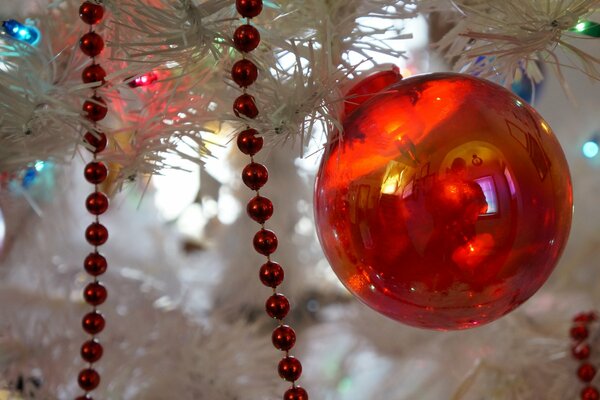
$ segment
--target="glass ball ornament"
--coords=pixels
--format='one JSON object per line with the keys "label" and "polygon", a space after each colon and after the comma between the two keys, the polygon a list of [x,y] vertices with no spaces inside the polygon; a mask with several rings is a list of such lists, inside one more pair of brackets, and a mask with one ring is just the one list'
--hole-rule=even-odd
{"label": "glass ball ornament", "polygon": [[494,321],[523,303],[539,289],[553,270],[566,244],[572,217],[572,189],[570,175],[563,151],[548,125],[535,110],[509,91],[493,83],[471,76],[449,73],[436,73],[401,79],[362,102],[343,121],[344,132],[329,142],[316,179],[314,206],[318,237],[332,268],[349,291],[368,306],[389,317],[412,326],[440,330],[466,329]]}

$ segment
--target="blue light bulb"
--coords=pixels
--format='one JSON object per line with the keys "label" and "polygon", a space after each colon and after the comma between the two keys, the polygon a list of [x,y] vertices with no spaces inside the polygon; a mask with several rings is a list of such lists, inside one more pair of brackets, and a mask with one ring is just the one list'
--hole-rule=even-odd
{"label": "blue light bulb", "polygon": [[587,158],[593,158],[597,156],[600,151],[600,147],[596,141],[594,140],[589,140],[583,144],[582,149],[583,155]]}
{"label": "blue light bulb", "polygon": [[23,41],[31,45],[35,45],[40,41],[41,35],[38,29],[34,26],[22,24],[14,19],[3,21],[2,26],[4,27],[6,34],[18,40]]}

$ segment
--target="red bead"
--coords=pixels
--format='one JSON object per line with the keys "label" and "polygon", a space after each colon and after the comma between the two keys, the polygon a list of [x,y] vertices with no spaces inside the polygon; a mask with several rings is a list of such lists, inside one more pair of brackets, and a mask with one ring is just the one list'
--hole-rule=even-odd
{"label": "red bead", "polygon": [[104,15],[104,8],[102,5],[86,1],[80,6],[79,13],[81,20],[87,24],[91,25],[98,24],[102,19]]}
{"label": "red bead", "polygon": [[87,197],[86,202],[86,207],[89,212],[94,215],[100,215],[104,213],[108,209],[109,201],[107,197],[104,193],[100,192],[94,192]]}
{"label": "red bead", "polygon": [[236,8],[239,14],[246,18],[252,18],[258,16],[262,12],[263,4],[262,0],[236,0]]}
{"label": "red bead", "polygon": [[290,327],[286,325],[281,325],[274,330],[272,334],[272,342],[275,348],[284,351],[288,351],[294,347],[296,340],[296,335],[294,330]]}
{"label": "red bead", "polygon": [[280,361],[278,366],[278,370],[280,377],[288,381],[292,382],[298,380],[301,375],[302,371],[302,366],[299,360],[293,356],[289,356],[284,358]]}
{"label": "red bead", "polygon": [[589,334],[588,329],[584,326],[575,326],[570,329],[570,335],[574,340],[581,341],[587,338]]}
{"label": "red bead", "polygon": [[89,304],[93,306],[97,306],[105,302],[107,297],[107,291],[105,287],[99,282],[92,282],[87,285],[84,289],[83,293],[85,301]]}
{"label": "red bead", "polygon": [[247,87],[253,84],[257,80],[258,74],[258,70],[256,66],[253,62],[249,60],[244,59],[236,62],[233,66],[231,72],[232,80],[241,87]]}
{"label": "red bead", "polygon": [[95,339],[87,341],[82,345],[80,353],[83,360],[87,362],[92,363],[97,362],[102,357],[103,353],[103,346]]}
{"label": "red bead", "polygon": [[75,400],[93,400],[93,399],[90,395],[86,394],[87,395],[83,395],[76,398]]}
{"label": "red bead", "polygon": [[242,179],[246,186],[253,190],[257,190],[261,188],[268,180],[268,170],[264,165],[257,163],[252,162],[245,167],[242,172]]}
{"label": "red bead", "polygon": [[577,372],[579,379],[585,382],[591,382],[594,377],[596,373],[596,370],[594,366],[588,363],[582,363]]}
{"label": "red bead", "polygon": [[91,64],[85,68],[82,72],[82,81],[87,84],[88,83],[98,82],[105,83],[106,72],[100,65],[96,64]]}
{"label": "red bead", "polygon": [[97,311],[93,311],[85,315],[82,321],[82,326],[85,332],[89,334],[94,335],[100,333],[104,329],[105,325],[105,320],[101,313]]}
{"label": "red bead", "polygon": [[299,386],[298,386],[290,388],[286,391],[283,397],[283,400],[307,400],[309,399],[307,391],[303,388]]}
{"label": "red bead", "polygon": [[98,184],[103,182],[106,178],[108,174],[108,171],[104,163],[94,161],[87,164],[84,170],[84,176],[88,182],[94,184]]}
{"label": "red bead", "polygon": [[288,299],[284,295],[280,294],[274,294],[268,298],[265,304],[266,311],[269,316],[275,319],[282,320],[288,313],[290,309],[290,305]]}
{"label": "red bead", "polygon": [[83,53],[90,57],[94,57],[99,55],[102,51],[104,47],[104,41],[102,37],[95,32],[88,32],[81,37],[80,42],[80,48]]}
{"label": "red bead", "polygon": [[274,288],[278,286],[283,282],[284,276],[284,271],[280,264],[275,262],[269,261],[262,265],[259,272],[260,280],[265,286]]}
{"label": "red bead", "polygon": [[242,115],[247,117],[253,119],[257,117],[259,113],[258,109],[256,105],[254,97],[248,94],[241,94],[234,102],[233,109],[236,116],[240,117]]}
{"label": "red bead", "polygon": [[84,268],[86,272],[93,276],[97,276],[101,275],[106,272],[107,266],[107,262],[104,256],[98,253],[94,252],[89,254],[84,261]]}
{"label": "red bead", "polygon": [[273,204],[268,198],[260,196],[256,196],[250,200],[247,205],[247,214],[255,221],[262,224],[268,220],[272,216],[273,212]]}
{"label": "red bead", "polygon": [[588,386],[581,391],[581,399],[584,400],[599,400],[600,398],[600,394],[598,390],[594,387],[590,386]]}
{"label": "red bead", "polygon": [[584,343],[580,343],[572,348],[572,353],[575,358],[579,360],[583,360],[589,358],[591,350],[589,345]]}
{"label": "red bead", "polygon": [[597,317],[595,313],[593,312],[587,312],[585,313],[581,313],[575,316],[573,319],[574,322],[580,322],[587,323],[595,321]]}
{"label": "red bead", "polygon": [[85,101],[82,107],[82,111],[83,110],[87,119],[96,122],[101,120],[105,118],[108,112],[108,108],[104,99],[98,96],[92,96],[92,98]]}
{"label": "red bead", "polygon": [[234,44],[237,50],[244,52],[249,52],[257,48],[260,42],[260,35],[258,30],[254,26],[247,24],[242,25],[235,30],[233,37]]}
{"label": "red bead", "polygon": [[94,222],[87,227],[85,233],[86,240],[93,246],[100,246],[104,244],[108,239],[109,234],[107,228],[100,223]]}
{"label": "red bead", "polygon": [[88,391],[93,390],[99,386],[100,382],[100,375],[93,369],[89,368],[83,370],[79,373],[78,380],[79,385],[83,390]]}
{"label": "red bead", "polygon": [[247,155],[253,156],[261,150],[263,146],[263,138],[255,135],[259,133],[254,129],[248,129],[239,133],[237,140],[237,146],[241,152]]}
{"label": "red bead", "polygon": [[84,141],[88,144],[93,148],[92,152],[97,153],[102,152],[106,147],[107,143],[107,139],[106,135],[102,132],[90,133],[92,132],[87,132],[84,136]]}
{"label": "red bead", "polygon": [[256,251],[261,254],[267,256],[275,252],[277,248],[278,242],[277,238],[274,232],[270,230],[262,229],[256,233],[253,240],[253,244]]}

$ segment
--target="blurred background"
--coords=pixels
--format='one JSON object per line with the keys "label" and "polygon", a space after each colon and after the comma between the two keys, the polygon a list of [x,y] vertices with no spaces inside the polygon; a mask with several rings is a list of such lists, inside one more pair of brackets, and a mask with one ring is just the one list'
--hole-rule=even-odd
{"label": "blurred background", "polygon": [[[355,300],[333,274],[316,238],[312,204],[314,179],[327,135],[320,130],[302,148],[298,140],[274,141],[255,158],[269,168],[270,178],[262,193],[273,201],[276,213],[267,225],[279,235],[277,258],[287,273],[281,291],[290,299],[292,310],[286,320],[296,331],[299,339],[293,353],[304,363],[301,385],[309,390],[312,400],[575,399],[582,387],[574,375],[578,364],[571,358],[568,333],[572,316],[600,305],[600,275],[598,271],[600,236],[600,153],[599,84],[577,69],[563,68],[564,83],[540,60],[541,82],[521,82],[512,88],[535,107],[555,131],[568,160],[573,181],[575,210],[570,239],[556,270],[541,290],[515,312],[489,325],[462,332],[432,332],[409,327],[383,317]],[[276,374],[279,355],[269,341],[275,323],[263,314],[264,302],[272,291],[259,283],[258,270],[264,259],[252,250],[251,238],[257,227],[245,214],[245,204],[252,194],[240,181],[240,171],[247,162],[232,145],[232,128],[212,115],[203,121],[202,144],[183,135],[161,157],[161,164],[169,165],[154,176],[123,174],[128,166],[117,157],[107,161],[120,178],[105,184],[104,189],[113,194],[109,212],[100,218],[110,231],[110,241],[103,249],[110,266],[103,278],[110,295],[102,308],[109,324],[102,336],[106,354],[98,366],[103,381],[94,398],[115,399],[277,399],[288,387]],[[91,188],[80,172],[90,156],[85,150],[70,148],[62,159],[40,159],[20,168],[0,170],[0,399],[67,399],[75,396],[80,344],[86,339],[78,322],[87,309],[80,292],[89,280],[80,264],[90,249],[82,234],[90,219],[82,205]],[[432,45],[456,25],[455,15],[417,13],[411,9],[409,16],[389,21],[396,32],[411,33],[413,38],[399,40],[396,33],[376,39],[403,53],[402,58],[388,52],[372,53],[368,62],[357,53],[348,52],[347,63],[357,66],[353,76],[397,64],[404,76],[453,68]],[[30,18],[44,36],[64,34],[66,40],[43,41],[40,48],[59,57],[85,29],[75,17],[79,2],[8,1],[0,3],[1,20]],[[113,90],[110,125],[122,150],[131,143],[129,135],[152,125],[153,121],[130,104],[148,100],[154,87],[137,89],[121,86]],[[183,99],[171,103],[180,120],[194,120],[196,110]],[[593,344],[592,361],[599,362],[600,331],[595,324],[589,342]],[[11,69],[6,38],[0,57],[0,70],[9,77]],[[580,46],[591,55],[600,56],[599,40],[589,39]],[[381,19],[367,16],[362,23],[370,27],[381,23]],[[110,26],[105,28],[111,44],[120,40]],[[224,72],[215,72],[210,78],[222,83]],[[0,117],[0,127],[13,117],[5,112]],[[232,101],[226,96],[214,102],[213,107]],[[534,98],[528,92],[527,84],[536,85]],[[204,148],[212,154],[196,162]],[[4,89],[16,83],[2,77]],[[119,99],[130,99],[127,107],[120,108]],[[111,52],[101,62],[109,66]],[[127,1],[134,6],[142,7],[141,2]]]}

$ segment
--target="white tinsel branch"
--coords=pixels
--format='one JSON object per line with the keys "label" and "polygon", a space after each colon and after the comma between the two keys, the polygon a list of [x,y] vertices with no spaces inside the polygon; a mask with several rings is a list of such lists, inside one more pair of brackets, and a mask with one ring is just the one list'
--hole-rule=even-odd
{"label": "white tinsel branch", "polygon": [[[592,78],[600,80],[600,58],[581,49],[577,40],[582,37],[569,31],[580,21],[588,17],[600,7],[600,0],[508,0],[500,2],[456,0],[455,4],[464,17],[436,46],[445,56],[447,60],[454,61],[455,69],[494,79],[510,86],[518,68],[524,68],[527,74],[532,61],[539,60],[555,66],[562,83],[564,83],[562,68],[577,68]],[[562,51],[571,60],[569,64],[562,64],[559,60],[559,55]]]}
{"label": "white tinsel branch", "polygon": [[20,169],[29,163],[39,160],[49,160],[62,161],[72,156],[76,144],[81,142],[78,130],[80,126],[89,126],[81,112],[82,89],[86,89],[84,85],[70,85],[60,81],[63,65],[56,65],[56,58],[48,56],[44,51],[24,43],[5,37],[0,42],[0,128],[0,171],[8,171]]}

